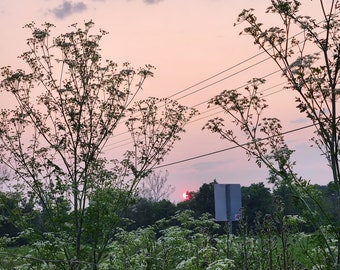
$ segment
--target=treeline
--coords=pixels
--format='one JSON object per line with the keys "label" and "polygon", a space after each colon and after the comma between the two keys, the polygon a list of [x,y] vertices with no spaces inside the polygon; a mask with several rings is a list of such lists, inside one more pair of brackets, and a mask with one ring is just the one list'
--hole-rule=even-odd
{"label": "treeline", "polygon": [[[282,215],[287,215],[306,216],[305,205],[302,205],[301,199],[291,186],[282,184],[271,189],[266,186],[263,182],[259,182],[246,186],[241,187],[242,203],[242,212],[243,218],[250,230],[254,229],[258,223],[261,223],[264,217],[270,215],[275,215],[279,210]],[[125,212],[125,216],[132,222],[128,225],[128,230],[132,230],[150,225],[161,219],[168,219],[175,215],[176,212],[180,211],[191,210],[196,218],[198,218],[207,212],[213,217],[215,213],[214,204],[214,184],[218,183],[214,181],[208,184],[203,184],[198,191],[190,191],[190,199],[175,204],[167,200],[153,201],[142,198],[138,198],[132,207]],[[333,182],[325,186],[317,185],[309,185],[310,192],[314,192],[311,197],[314,201],[310,202],[310,207],[316,204],[321,207],[314,210],[319,212],[322,207],[322,214],[326,216],[325,220],[325,224],[334,221],[336,217],[335,207],[336,199]],[[303,229],[307,231],[313,230],[313,226],[307,222]],[[309,204],[306,198],[303,204]]]}
{"label": "treeline", "polygon": [[[193,214],[197,218],[207,213],[214,217],[214,185],[218,182],[214,181],[208,184],[203,184],[198,191],[191,191],[189,200],[183,201],[176,204],[166,199],[155,201],[140,197],[135,198],[130,207],[122,211],[122,220],[120,225],[129,231],[135,230],[139,228],[154,224],[158,220],[171,218],[178,212],[187,210],[191,210]],[[48,232],[49,228],[54,225],[48,223],[47,213],[42,208],[31,201],[28,201],[17,193],[1,192],[0,217],[0,237],[8,239],[8,245],[21,245],[26,244],[25,234],[28,228],[35,230]],[[279,206],[284,215],[296,215],[303,216],[304,208],[299,204],[299,199],[289,186],[282,185],[274,188],[272,191],[261,182],[252,184],[250,186],[241,188],[242,198],[242,211],[246,224],[250,230],[255,228],[257,223],[267,215],[274,215]],[[331,183],[326,186],[315,185],[311,186],[320,199],[320,202],[323,206],[324,212],[328,214],[329,219],[324,221],[334,220],[335,216],[334,207],[335,201],[335,197]],[[64,203],[58,204],[58,209],[55,209],[55,214],[59,216],[59,222],[66,225],[72,217],[71,207],[65,199]],[[312,227],[307,224],[303,230],[312,230]]]}
{"label": "treeline", "polygon": [[[202,214],[207,213],[214,217],[214,186],[217,182],[215,181],[208,184],[203,184],[198,191],[191,191],[189,200],[183,201],[176,204],[166,199],[155,201],[148,199],[139,197],[135,198],[133,204],[122,213],[124,226],[129,231],[154,224],[158,220],[171,218],[177,211],[192,210],[195,216],[199,218]],[[252,184],[248,187],[244,186],[241,188],[243,213],[250,229],[256,225],[256,220],[267,215],[275,214],[278,204],[283,208],[284,215],[303,215],[303,207],[300,206],[299,200],[288,186],[283,185],[276,188],[272,191],[261,182]],[[50,226],[47,222],[46,213],[40,210],[39,205],[35,205],[31,202],[20,196],[20,194],[7,192],[1,192],[0,217],[0,237],[6,236],[13,237],[17,237],[22,231],[25,228],[31,227],[40,230],[44,230]],[[331,183],[326,186],[314,185],[313,188],[318,192],[324,206],[325,212],[329,213],[330,218],[335,215],[333,208],[335,200],[332,184]],[[71,207],[65,200],[64,204],[59,204],[59,209],[56,210],[61,218],[60,222],[66,223],[71,215]],[[24,240],[21,238],[14,244],[24,244]]]}
{"label": "treeline", "polygon": [[[302,269],[303,264],[308,270],[311,265],[326,263],[316,255],[310,263],[301,252],[312,252],[320,242],[319,235],[315,233],[301,234],[300,231],[313,231],[312,222],[306,219],[306,214],[300,205],[299,198],[291,187],[283,185],[271,190],[262,183],[254,183],[247,187],[242,187],[243,218],[234,228],[234,234],[233,238],[226,232],[227,224],[218,224],[213,220],[214,210],[214,182],[203,184],[198,191],[190,192],[190,199],[175,204],[165,199],[155,200],[136,197],[130,206],[118,217],[121,221],[117,226],[114,233],[114,240],[110,245],[108,252],[109,256],[101,262],[102,269],[137,269],[136,265],[146,264],[155,266],[155,269],[193,269],[182,265],[191,264],[199,265],[198,269],[208,269],[206,265],[220,264],[225,267],[217,269],[246,269],[256,269],[255,267],[266,269]],[[52,214],[44,211],[40,205],[21,197],[19,193],[2,192],[0,208],[0,246],[9,252],[4,260],[6,269],[11,269],[15,266],[27,263],[36,267],[42,262],[61,263],[65,260],[51,261],[50,252],[56,252],[58,241],[54,242],[49,231],[55,224],[50,224],[47,215]],[[334,195],[332,184],[325,186],[314,185],[308,187],[321,201],[325,208],[332,218]],[[74,215],[66,200],[60,202],[53,213],[63,229],[67,230]],[[42,257],[33,251],[35,236],[39,234],[46,238],[42,249],[48,253]],[[26,255],[29,249],[33,257],[40,259],[31,261],[28,256],[13,255],[18,251]],[[276,268],[284,262],[293,267]],[[108,199],[113,199],[115,193],[109,192]],[[296,244],[297,242],[306,244],[306,241],[311,241],[307,246]],[[266,264],[270,261],[274,262],[271,268]],[[86,224],[85,229],[90,226],[97,227],[93,224]],[[85,244],[91,245],[90,237]],[[260,253],[268,249],[273,252]],[[261,240],[255,246],[256,238]],[[323,223],[328,224],[329,220],[325,219]],[[231,263],[227,268],[225,262]],[[196,254],[205,254],[200,257]],[[269,249],[268,242],[272,244]],[[87,211],[92,210],[88,206]],[[282,242],[286,245],[277,244]]]}

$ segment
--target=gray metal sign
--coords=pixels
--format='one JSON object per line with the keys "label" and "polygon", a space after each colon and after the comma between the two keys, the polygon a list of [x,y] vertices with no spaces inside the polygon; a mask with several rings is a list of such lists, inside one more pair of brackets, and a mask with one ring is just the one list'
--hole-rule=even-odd
{"label": "gray metal sign", "polygon": [[242,206],[241,199],[241,189],[240,184],[215,184],[214,187],[215,214],[216,221],[235,221],[239,220],[240,216],[240,210]]}

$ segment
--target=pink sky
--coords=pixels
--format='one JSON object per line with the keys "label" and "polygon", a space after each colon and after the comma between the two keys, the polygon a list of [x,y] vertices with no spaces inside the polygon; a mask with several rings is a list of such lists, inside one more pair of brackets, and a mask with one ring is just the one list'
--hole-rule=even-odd
{"label": "pink sky", "polygon": [[[238,14],[245,8],[254,8],[258,11],[259,17],[263,16],[263,11],[271,1],[259,1],[241,0],[237,1],[211,0],[80,0],[69,1],[43,0],[1,0],[0,5],[0,16],[2,41],[0,45],[1,57],[1,66],[10,65],[14,67],[22,67],[22,63],[16,57],[25,50],[25,41],[29,34],[22,26],[32,21],[40,24],[46,21],[56,25],[55,34],[66,31],[67,27],[76,22],[80,23],[91,19],[96,23],[96,27],[107,30],[110,34],[106,36],[102,44],[103,56],[120,64],[127,61],[136,67],[146,64],[151,64],[157,67],[154,77],[146,83],[143,97],[149,96],[168,97],[201,81],[230,68],[260,52],[248,37],[237,35],[243,28],[233,26]],[[255,182],[266,182],[267,170],[258,168],[253,162],[248,162],[245,154],[237,149],[161,168],[169,171],[168,183],[177,188],[170,200],[177,201],[181,200],[181,194],[186,190],[195,191],[204,183],[209,183],[215,179],[220,183],[239,183],[246,186]],[[236,68],[225,72],[211,80],[174,97],[186,106],[194,106],[203,102],[225,89],[238,88],[251,78],[265,76],[277,68],[268,60],[246,71],[242,70],[264,59],[263,55]],[[202,127],[209,118],[204,104],[197,107],[202,114],[187,126],[187,131],[171,153],[166,158],[163,165],[220,150],[233,146],[206,131],[201,131]],[[287,136],[290,147],[297,150],[294,157],[297,162],[296,168],[301,175],[315,183],[325,184],[330,181],[331,175],[318,150],[309,147],[312,130],[308,129]],[[285,130],[301,127],[307,124],[295,108],[292,94],[284,91],[267,96],[271,109],[271,114],[281,119]],[[118,144],[110,143],[106,151],[113,156],[130,145],[125,145],[128,134],[115,137]],[[303,1],[309,16],[315,13],[319,19],[318,1]],[[267,78],[267,83],[263,89],[277,85],[280,81],[280,76],[274,75]],[[267,15],[262,18],[266,23],[271,24],[273,18]],[[199,89],[228,76],[222,81],[199,91]],[[270,89],[265,93],[272,93],[280,90],[283,86]],[[2,99],[0,107],[7,105],[8,101]],[[186,94],[191,94],[186,97],[180,98]]]}

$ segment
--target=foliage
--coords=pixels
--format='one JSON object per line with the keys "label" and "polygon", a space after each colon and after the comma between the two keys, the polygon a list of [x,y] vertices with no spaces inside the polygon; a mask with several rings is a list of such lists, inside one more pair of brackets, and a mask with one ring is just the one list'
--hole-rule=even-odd
{"label": "foliage", "polygon": [[[219,226],[206,215],[198,219],[193,218],[191,210],[176,214],[171,220],[164,220],[146,228],[128,232],[124,230],[119,231],[116,241],[112,243],[110,256],[101,266],[105,269],[183,269],[191,270],[216,269],[234,270],[239,269],[311,269],[313,264],[309,256],[316,258],[315,254],[316,250],[315,240],[317,236],[304,234],[299,232],[299,225],[305,221],[297,216],[267,216],[263,223],[258,223],[258,230],[256,234],[244,233],[246,234],[232,235],[226,233],[219,235],[214,234]],[[320,260],[316,263],[323,266],[316,269],[328,269],[325,261]],[[175,223],[179,225],[166,226],[167,222]]]}
{"label": "foliage", "polygon": [[173,216],[177,210],[176,205],[167,200],[156,201],[148,200],[144,198],[137,198],[135,202],[124,212],[123,217],[128,219],[130,224],[128,224],[126,228],[128,231],[133,230],[155,224],[158,221],[162,219],[167,219]]}
{"label": "foliage", "polygon": [[[199,217],[192,211],[177,212],[160,219],[162,214],[162,206],[171,204],[164,201],[156,202],[141,199],[143,207],[133,206],[131,217],[135,216],[136,225],[144,225],[132,230],[130,225],[128,230],[116,227],[114,237],[107,248],[107,252],[98,266],[99,269],[211,269],[301,269],[331,269],[330,261],[325,259],[327,254],[327,247],[320,245],[320,238],[326,236],[332,249],[336,248],[335,234],[330,225],[321,227],[323,235],[319,231],[307,234],[303,231],[310,221],[303,218],[299,215],[287,215],[284,202],[277,196],[271,203],[272,214],[258,212],[253,222],[249,224],[250,216],[243,214],[238,226],[234,235],[228,233],[228,229],[215,222],[209,214],[204,214]],[[60,269],[68,267],[62,253],[58,248],[61,238],[56,234],[44,233],[45,241],[36,242],[32,245],[16,247],[7,247],[0,250],[3,260],[3,264],[6,269],[32,269]],[[159,206],[158,221],[150,221],[150,225],[138,223],[140,217],[151,215]],[[105,232],[105,221],[101,224],[86,225],[87,231],[98,226]],[[90,269],[92,265],[85,261],[78,261],[78,266],[84,269]],[[259,184],[255,184],[247,191],[245,186],[246,194],[251,194],[258,189]],[[29,238],[34,231],[27,230],[17,237]],[[2,237],[1,242],[4,247],[14,239]],[[90,248],[95,242],[88,239],[83,248]],[[105,217],[110,223],[110,214]],[[106,192],[111,195],[111,190]],[[174,210],[174,204],[170,209]],[[102,233],[99,229],[96,233]],[[140,201],[136,201],[137,206]]]}
{"label": "foliage", "polygon": [[[51,39],[52,24],[46,23],[39,27],[32,23],[25,26],[33,35],[27,40],[28,50],[19,57],[28,64],[30,71],[16,70],[6,67],[1,68],[1,90],[13,96],[17,103],[15,107],[1,110],[0,117],[2,124],[0,131],[0,162],[14,171],[13,188],[29,199],[35,206],[39,205],[43,212],[42,230],[36,230],[35,243],[45,243],[36,248],[43,253],[48,250],[52,254],[61,254],[68,263],[59,267],[79,268],[77,261],[86,261],[95,269],[102,258],[111,239],[121,211],[130,203],[130,198],[135,192],[139,181],[147,175],[153,167],[161,162],[163,158],[172,148],[175,141],[180,139],[179,134],[184,131],[184,126],[196,112],[169,99],[149,98],[145,100],[134,101],[137,94],[142,88],[144,81],[153,74],[151,65],[135,70],[126,62],[120,70],[117,64],[110,60],[103,61],[100,54],[100,42],[107,33],[101,29],[97,35],[92,33],[94,22],[90,21],[85,23],[83,28],[73,24],[70,31],[55,38]],[[123,155],[109,160],[103,150],[109,139],[116,133],[120,123],[124,123],[133,141],[133,148],[126,151]]]}
{"label": "foliage", "polygon": [[[339,213],[340,183],[339,158],[339,121],[336,102],[339,96],[338,83],[340,64],[339,35],[340,31],[339,16],[339,2],[335,0],[329,1],[320,1],[320,9],[323,16],[323,22],[319,23],[308,15],[300,15],[301,2],[296,0],[291,1],[273,0],[266,13],[277,15],[280,23],[276,26],[271,26],[267,28],[257,19],[253,9],[242,10],[236,23],[248,23],[242,33],[251,36],[255,44],[273,60],[282,72],[282,76],[287,80],[287,89],[291,89],[297,94],[295,101],[300,112],[306,115],[315,127],[315,135],[312,139],[322,152],[331,168],[337,201],[334,212]],[[249,81],[243,92],[235,90],[225,90],[219,95],[210,100],[210,106],[219,106],[230,117],[233,125],[242,131],[249,143],[243,144],[237,136],[235,130],[225,123],[227,119],[221,118],[211,119],[204,127],[244,149],[249,157],[254,159],[258,166],[266,165],[270,172],[270,180],[277,186],[283,185],[288,187],[293,195],[302,204],[306,214],[320,234],[319,241],[320,249],[324,248],[328,251],[323,253],[334,269],[340,268],[340,245],[335,249],[322,229],[325,222],[332,227],[334,237],[340,242],[339,223],[340,219],[338,214],[334,225],[328,214],[316,189],[294,172],[295,161],[290,160],[293,152],[285,142],[280,119],[266,116],[265,111],[268,105],[259,89],[261,85],[265,83],[264,79],[255,78]],[[298,28],[302,33],[294,36],[293,32]]]}
{"label": "foliage", "polygon": [[[111,260],[110,261],[112,269],[201,269],[207,267],[209,263],[213,258],[215,253],[215,249],[208,246],[208,240],[207,235],[213,232],[217,225],[210,219],[205,216],[198,220],[194,219],[191,212],[183,212],[178,214],[173,218],[178,225],[170,226],[165,225],[169,222],[173,223],[173,220],[163,220],[152,226],[132,232],[121,231],[117,240],[113,243]],[[155,230],[160,231],[160,235],[156,238]]]}
{"label": "foliage", "polygon": [[177,206],[179,210],[192,210],[195,214],[196,217],[200,217],[202,215],[206,213],[213,215],[215,214],[214,205],[214,184],[218,184],[217,183],[216,179],[214,181],[207,184],[207,183],[202,184],[198,191],[194,192],[189,192],[190,196],[189,200],[178,203]]}
{"label": "foliage", "polygon": [[256,221],[256,218],[259,214],[264,215],[273,214],[273,207],[274,203],[272,194],[270,192],[269,188],[265,187],[263,183],[260,183],[252,184],[248,187],[241,187],[242,205],[243,210],[244,214],[247,218],[248,226],[253,229]]}

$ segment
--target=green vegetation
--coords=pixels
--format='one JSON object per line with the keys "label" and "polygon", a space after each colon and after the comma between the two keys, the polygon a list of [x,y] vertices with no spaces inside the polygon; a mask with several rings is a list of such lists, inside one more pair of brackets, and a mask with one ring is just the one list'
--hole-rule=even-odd
{"label": "green vegetation", "polygon": [[[132,269],[186,269],[190,270],[217,269],[235,270],[240,269],[313,269],[330,269],[331,265],[326,259],[320,246],[317,233],[306,234],[299,231],[299,227],[306,222],[299,216],[282,216],[281,221],[278,216],[267,216],[262,223],[257,224],[256,232],[249,232],[245,223],[240,222],[237,234],[230,235],[227,231],[218,233],[229,226],[216,224],[208,214],[203,215],[199,218],[195,218],[192,211],[188,211],[179,212],[171,218],[161,220],[149,226],[131,231],[127,231],[121,228],[116,229],[115,239],[108,248],[108,252],[97,267],[101,269]],[[2,249],[2,269],[59,269],[58,258],[55,253],[52,260],[41,260],[34,251],[33,247],[22,246],[24,247]],[[84,261],[78,261],[78,266],[82,269],[92,269],[94,266]],[[332,239],[332,235],[325,226],[324,231]],[[335,241],[331,248],[336,248]],[[44,248],[43,242],[40,248]]]}
{"label": "green vegetation", "polygon": [[[171,188],[164,190],[164,178],[156,174],[144,183],[144,198],[137,198],[138,184],[149,175],[171,149],[196,111],[166,98],[135,99],[145,80],[153,75],[151,65],[135,70],[126,62],[120,70],[115,62],[101,59],[99,42],[107,33],[101,30],[93,35],[93,21],[86,22],[82,28],[72,24],[71,31],[51,39],[53,24],[46,23],[39,27],[32,23],[25,26],[31,31],[31,37],[27,40],[28,50],[19,57],[27,64],[28,71],[2,67],[0,90],[13,96],[17,103],[13,108],[2,109],[0,116],[0,163],[14,173],[1,175],[0,181],[11,191],[0,193],[0,238],[1,266],[5,269],[189,269],[268,269],[272,270],[307,269],[340,269],[340,167],[339,162],[340,130],[337,101],[339,96],[340,46],[339,1],[320,1],[324,22],[316,23],[314,19],[300,14],[301,1],[272,0],[267,12],[279,18],[279,25],[266,27],[259,22],[252,9],[245,10],[239,15],[238,23],[247,23],[243,33],[250,35],[261,50],[277,64],[287,82],[287,87],[296,93],[297,107],[315,127],[315,135],[312,139],[329,163],[333,178],[327,187],[314,186],[294,171],[293,151],[285,141],[281,120],[266,115],[267,103],[259,89],[266,81],[262,78],[252,78],[243,91],[233,89],[224,91],[209,102],[209,106],[217,106],[225,112],[226,118],[212,118],[204,127],[245,150],[246,154],[260,166],[266,166],[270,174],[269,180],[274,186],[273,193],[261,183],[242,188],[243,201],[242,217],[233,233],[225,230],[227,224],[218,224],[210,217],[213,210],[213,183],[203,185],[198,192],[191,192],[191,200],[174,205],[162,198],[171,194]],[[128,130],[134,145],[123,154],[109,161],[103,150],[109,139],[115,134],[120,123]],[[297,26],[304,35],[300,41],[290,30]],[[244,144],[237,135],[241,129],[248,143]]]}
{"label": "green vegetation", "polygon": [[[138,183],[150,173],[154,167],[158,165],[180,137],[187,122],[195,115],[196,111],[167,98],[150,97],[144,100],[135,100],[146,79],[153,76],[153,66],[147,65],[136,70],[127,62],[120,67],[111,60],[104,60],[101,56],[100,41],[108,34],[104,30],[94,33],[94,23],[90,20],[80,27],[76,24],[72,25],[69,31],[56,37],[51,36],[55,25],[48,23],[38,26],[32,22],[24,27],[29,30],[31,35],[27,40],[28,50],[19,57],[26,65],[26,70],[21,69],[15,70],[8,66],[1,68],[0,91],[12,97],[16,102],[12,107],[1,110],[0,117],[0,163],[12,172],[9,177],[2,177],[0,185],[12,191],[13,200],[2,197],[8,216],[20,232],[30,232],[25,239],[36,248],[34,257],[43,260],[55,258],[58,269],[77,268],[78,261],[85,261],[96,269],[113,238],[115,228],[119,224],[122,213],[129,205],[137,190]],[[125,152],[109,158],[103,150],[110,138],[116,133],[124,131],[130,134],[133,144]],[[27,205],[28,209],[19,208],[21,204]],[[35,209],[41,211],[40,215],[36,215]]]}
{"label": "green vegetation", "polygon": [[[328,259],[327,249],[321,245],[320,239],[326,236],[331,244],[328,248],[336,249],[335,234],[326,220],[320,230],[314,230],[311,222],[305,218],[304,208],[299,207],[299,201],[288,192],[282,192],[282,187],[271,192],[263,183],[253,184],[248,187],[242,187],[242,219],[234,224],[234,233],[230,234],[227,223],[216,223],[213,218],[214,206],[212,200],[214,181],[208,184],[203,184],[197,192],[191,191],[192,198],[176,205],[167,200],[153,201],[143,198],[136,198],[131,206],[123,213],[122,218],[115,228],[114,236],[100,262],[96,266],[84,260],[76,262],[79,269],[92,269],[96,267],[100,269],[224,269],[310,269],[331,269],[331,263]],[[13,226],[1,226],[1,251],[4,269],[60,269],[68,263],[64,258],[60,248],[62,239],[45,232],[43,240],[32,241],[33,233],[43,227],[40,222],[44,219],[44,212],[31,209],[35,216],[35,222],[30,224],[32,229],[10,235]],[[315,192],[320,194],[321,202],[327,204],[332,190],[331,186],[324,187],[314,186]],[[8,214],[2,207],[2,225],[9,223]],[[89,237],[83,248],[92,249],[93,240]],[[88,224],[86,228],[91,227],[94,231],[98,224]],[[315,212],[316,217],[321,213]],[[290,206],[287,209],[285,203]]]}
{"label": "green vegetation", "polygon": [[[295,95],[296,106],[301,114],[313,125],[315,131],[312,140],[315,146],[319,148],[331,170],[334,199],[333,210],[329,211],[320,200],[318,192],[310,186],[309,181],[296,173],[295,168],[296,163],[292,159],[294,151],[286,142],[282,124],[279,118],[268,115],[267,109],[270,105],[264,97],[261,88],[266,81],[264,78],[251,78],[243,90],[235,89],[229,89],[225,90],[210,100],[209,106],[221,108],[226,116],[211,119],[204,127],[222,138],[238,146],[244,150],[250,159],[254,160],[257,165],[267,167],[270,174],[270,182],[289,191],[299,202],[304,211],[304,215],[319,236],[320,253],[328,257],[328,269],[340,269],[340,151],[340,130],[338,110],[340,63],[340,29],[339,16],[340,6],[337,0],[325,1],[319,0],[322,21],[318,22],[308,14],[301,14],[300,8],[303,2],[295,0],[290,1],[272,0],[265,13],[278,19],[269,25],[259,21],[258,17],[253,9],[245,9],[238,15],[237,24],[246,24],[241,33],[250,37],[256,46],[273,61],[281,72],[282,77],[286,80],[286,90],[291,90]],[[325,222],[332,232],[332,238],[323,230]],[[240,131],[245,136],[239,136]],[[298,30],[302,35],[297,35]],[[247,144],[243,143],[246,138]]]}

